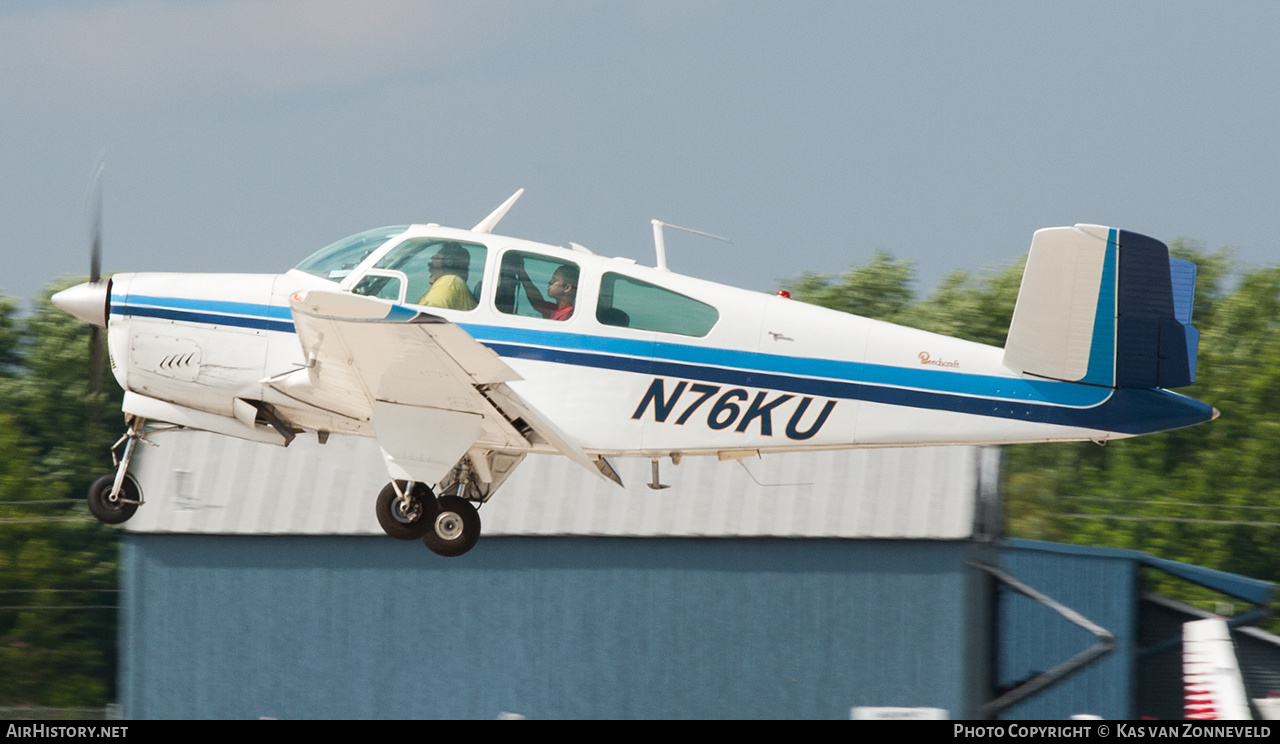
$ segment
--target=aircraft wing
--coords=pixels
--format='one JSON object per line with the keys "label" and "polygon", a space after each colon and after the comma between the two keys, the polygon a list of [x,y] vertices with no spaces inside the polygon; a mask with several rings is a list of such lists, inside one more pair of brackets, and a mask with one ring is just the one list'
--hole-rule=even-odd
{"label": "aircraft wing", "polygon": [[307,360],[307,368],[268,381],[283,393],[372,424],[392,478],[435,484],[470,450],[524,452],[540,449],[558,451],[599,474],[597,464],[574,442],[505,384],[521,378],[492,351],[472,338],[466,331],[438,316],[374,298],[331,291],[315,290],[296,293],[290,301],[296,331]]}

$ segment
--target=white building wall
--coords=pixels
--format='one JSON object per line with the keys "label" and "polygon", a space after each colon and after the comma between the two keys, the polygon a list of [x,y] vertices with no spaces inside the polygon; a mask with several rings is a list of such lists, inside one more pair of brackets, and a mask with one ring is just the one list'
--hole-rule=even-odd
{"label": "white building wall", "polygon": [[[559,456],[529,456],[481,511],[485,535],[738,536],[963,539],[982,533],[981,503],[992,503],[999,455],[996,449],[960,446],[795,453],[734,462],[688,457],[675,467],[668,458],[660,462],[665,490],[649,490],[650,460],[619,458],[612,460],[627,487],[621,489]],[[373,510],[376,494],[388,479],[375,440],[334,435],[322,446],[313,435],[300,435],[288,449],[190,430],[167,430],[148,436],[158,447],[143,447],[133,467],[147,502],[126,526],[131,531],[225,534],[381,534]]]}

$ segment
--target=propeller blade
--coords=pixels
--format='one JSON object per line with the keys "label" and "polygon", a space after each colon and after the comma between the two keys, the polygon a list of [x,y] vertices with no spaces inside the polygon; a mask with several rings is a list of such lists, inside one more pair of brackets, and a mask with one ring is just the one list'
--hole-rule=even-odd
{"label": "propeller blade", "polygon": [[[89,279],[91,283],[99,283],[101,276],[103,202],[103,174],[105,167],[105,150],[99,156],[91,182],[89,195],[91,215],[90,238],[90,272]],[[105,353],[102,329],[93,325],[90,330],[89,367],[89,395],[98,396],[102,391],[103,369],[105,361]]]}
{"label": "propeller blade", "polygon": [[100,155],[94,174],[91,180],[89,196],[91,215],[90,250],[90,282],[99,282],[101,271],[102,235],[102,178],[105,165],[104,158]]}
{"label": "propeller blade", "polygon": [[102,334],[102,329],[96,326],[90,326],[89,387],[89,394],[95,397],[102,392],[103,370],[105,359],[105,352]]}

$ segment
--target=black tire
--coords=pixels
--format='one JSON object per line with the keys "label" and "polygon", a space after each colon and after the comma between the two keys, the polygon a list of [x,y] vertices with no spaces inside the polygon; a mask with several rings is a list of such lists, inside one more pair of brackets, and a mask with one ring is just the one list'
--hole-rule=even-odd
{"label": "black tire", "polygon": [[439,509],[423,539],[424,544],[434,553],[447,557],[454,557],[462,555],[469,551],[478,541],[481,530],[481,522],[476,508],[468,500],[451,495],[438,498]]}
{"label": "black tire", "polygon": [[137,510],[138,504],[124,501],[141,501],[141,489],[132,475],[125,475],[118,498],[114,501],[110,501],[110,495],[115,478],[115,473],[102,476],[93,482],[88,492],[87,500],[89,509],[95,518],[106,524],[120,524],[130,519]]}
{"label": "black tire", "polygon": [[[431,527],[436,512],[435,505],[436,500],[430,488],[424,484],[417,483],[409,494],[410,498],[409,513],[403,513],[397,507],[397,493],[392,484],[388,483],[379,493],[376,505],[376,512],[379,524],[386,534],[396,539],[410,541],[422,538]],[[404,481],[398,481],[399,486],[403,490],[409,485]]]}

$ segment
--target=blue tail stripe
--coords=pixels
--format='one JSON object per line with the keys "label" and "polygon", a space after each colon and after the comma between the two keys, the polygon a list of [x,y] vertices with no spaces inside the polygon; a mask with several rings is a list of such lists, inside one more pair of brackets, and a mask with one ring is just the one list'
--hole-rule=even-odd
{"label": "blue tail stripe", "polygon": [[1087,371],[1081,382],[1111,387],[1115,381],[1115,367],[1116,333],[1115,322],[1118,230],[1110,229],[1096,306],[1094,324]]}
{"label": "blue tail stripe", "polygon": [[1192,321],[1195,288],[1197,275],[1197,268],[1195,264],[1186,260],[1175,258],[1169,258],[1170,270],[1174,307],[1174,317],[1184,325],[1191,325]]}

